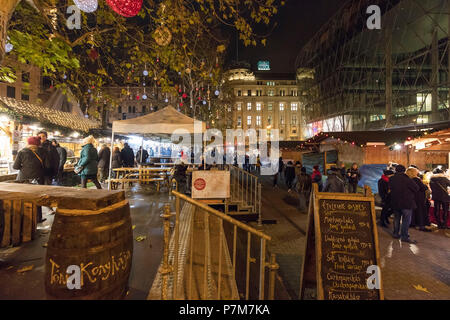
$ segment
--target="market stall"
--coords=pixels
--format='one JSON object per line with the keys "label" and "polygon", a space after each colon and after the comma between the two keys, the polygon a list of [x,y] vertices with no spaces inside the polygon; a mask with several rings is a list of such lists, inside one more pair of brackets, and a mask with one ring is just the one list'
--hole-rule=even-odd
{"label": "market stall", "polygon": [[[183,114],[176,110],[172,106],[168,106],[163,109],[140,117],[124,120],[114,121],[112,127],[112,136],[111,141],[114,141],[115,134],[128,134],[139,135],[141,138],[141,146],[144,146],[144,136],[167,135],[171,135],[178,130],[182,130],[190,134],[206,132],[206,125],[204,122],[198,121]],[[110,169],[112,166],[112,156],[111,154],[110,165]],[[110,189],[112,184],[109,182],[108,187]],[[110,173],[109,180],[111,180],[111,170]]]}

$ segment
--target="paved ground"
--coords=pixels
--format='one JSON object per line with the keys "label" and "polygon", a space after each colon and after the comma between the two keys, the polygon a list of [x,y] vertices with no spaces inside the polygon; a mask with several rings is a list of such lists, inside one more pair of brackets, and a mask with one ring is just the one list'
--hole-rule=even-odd
{"label": "paved ground", "polygon": [[[392,300],[397,299],[450,299],[450,230],[441,230],[430,233],[420,232],[414,229],[410,231],[412,238],[419,242],[415,245],[405,244],[392,238],[389,229],[378,228],[380,244],[381,267],[386,299]],[[306,213],[297,209],[297,199],[294,194],[289,194],[283,184],[278,188],[272,188],[272,177],[262,177],[263,187],[262,194],[263,198],[262,213],[263,219],[277,219],[277,224],[264,224],[263,230],[274,238],[269,245],[269,251],[277,254],[277,260],[280,265],[280,274],[283,279],[284,284],[293,299],[298,299],[298,294],[300,283],[300,271],[303,255],[306,226]]]}
{"label": "paved ground", "polygon": [[[146,299],[162,257],[163,235],[161,212],[164,205],[169,199],[167,192],[163,191],[158,193],[153,189],[141,191],[140,187],[134,187],[133,192],[127,191],[127,198],[130,202],[132,223],[134,227],[134,239],[139,236],[146,236],[145,240],[139,242],[135,240],[132,267],[129,284],[130,289],[127,299]],[[48,241],[53,216],[47,215],[44,207],[44,217],[48,220],[38,226],[39,235],[37,239],[19,247],[0,248],[0,299],[46,299],[44,284],[45,262],[46,248],[42,246]],[[34,266],[31,271],[20,273],[16,272],[26,266]]]}

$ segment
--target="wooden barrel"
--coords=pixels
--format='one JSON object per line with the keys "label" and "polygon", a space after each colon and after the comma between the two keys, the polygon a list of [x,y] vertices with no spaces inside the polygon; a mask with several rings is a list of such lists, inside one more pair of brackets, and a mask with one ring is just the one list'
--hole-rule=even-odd
{"label": "wooden barrel", "polygon": [[[58,209],[56,213],[48,243],[46,260],[45,281],[46,291],[49,299],[120,299],[124,297],[128,289],[128,281],[131,269],[133,245],[132,227],[128,200],[124,200],[99,210]],[[76,273],[80,275],[79,280],[80,288],[73,288],[77,283]],[[77,266],[71,267],[70,274],[66,272],[69,266]],[[72,285],[68,286],[68,279]]]}

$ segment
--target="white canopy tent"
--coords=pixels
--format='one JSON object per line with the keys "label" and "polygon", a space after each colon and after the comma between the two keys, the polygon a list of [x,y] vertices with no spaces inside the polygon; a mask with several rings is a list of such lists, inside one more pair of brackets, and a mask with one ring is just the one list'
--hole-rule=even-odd
{"label": "white canopy tent", "polygon": [[[171,106],[168,106],[160,110],[140,117],[130,119],[113,121],[112,127],[111,150],[109,180],[111,180],[113,147],[114,141],[114,136],[116,133],[127,134],[139,134],[143,136],[147,134],[172,134],[178,129],[182,129],[191,134],[198,133],[202,133],[206,131],[206,125],[204,122],[193,119],[181,113]],[[111,184],[109,181],[108,187],[109,189]],[[143,153],[141,152],[141,158]]]}

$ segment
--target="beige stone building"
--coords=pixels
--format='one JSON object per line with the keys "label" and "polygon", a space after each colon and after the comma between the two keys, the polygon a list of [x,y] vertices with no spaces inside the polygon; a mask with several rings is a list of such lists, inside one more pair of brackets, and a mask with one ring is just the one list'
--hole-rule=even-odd
{"label": "beige stone building", "polygon": [[9,67],[13,70],[16,76],[16,81],[12,83],[0,82],[0,96],[12,98],[25,101],[32,103],[38,103],[39,96],[41,93],[41,72],[39,68],[28,64],[22,64],[6,57],[2,65]]}
{"label": "beige stone building", "polygon": [[227,81],[234,95],[232,113],[232,128],[238,129],[239,128],[246,130],[251,128],[256,129],[266,129],[268,136],[272,134],[273,129],[279,129],[279,140],[301,140],[301,135],[300,120],[301,120],[299,92],[296,82],[295,74],[279,74],[264,72],[254,73],[248,69],[232,69],[227,74]]}

